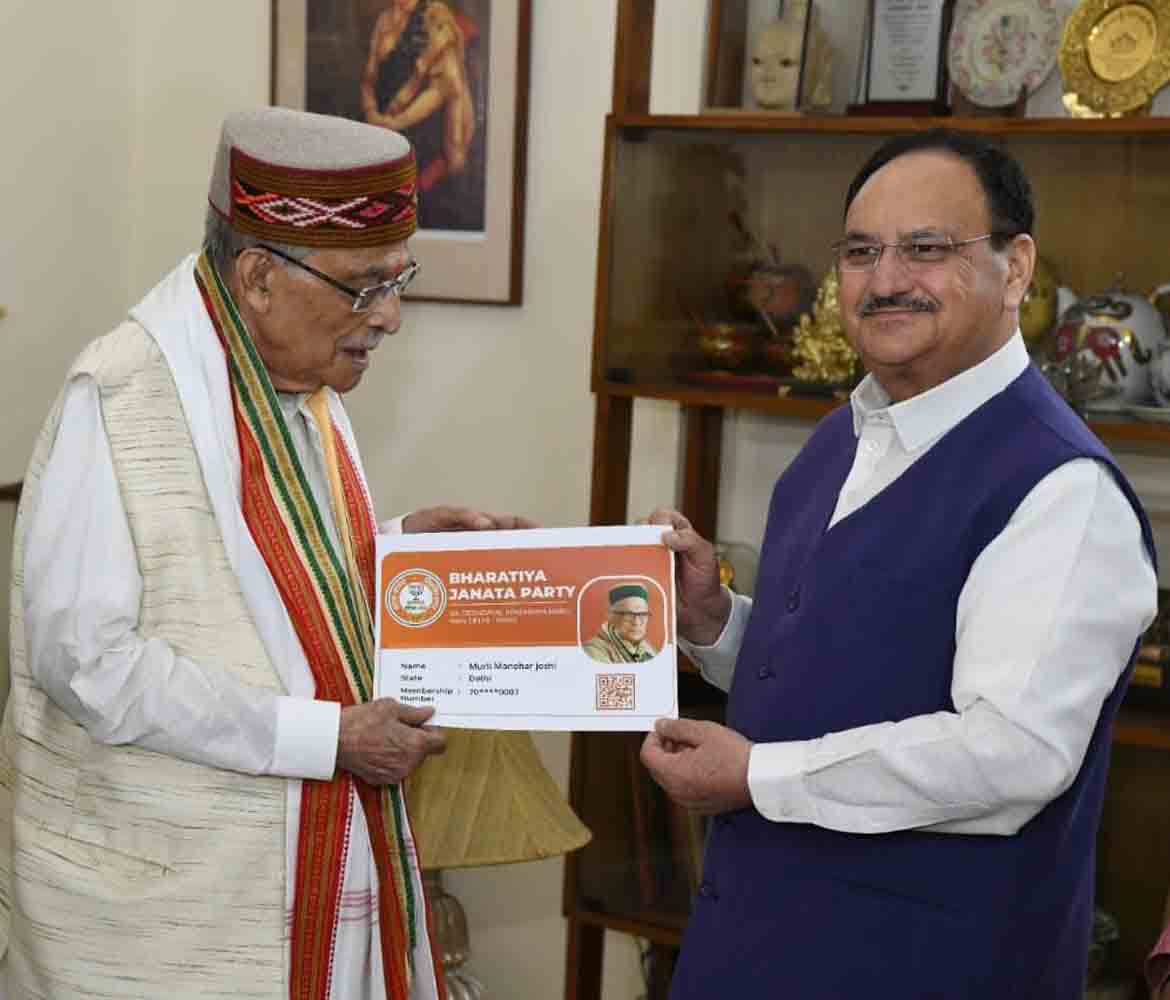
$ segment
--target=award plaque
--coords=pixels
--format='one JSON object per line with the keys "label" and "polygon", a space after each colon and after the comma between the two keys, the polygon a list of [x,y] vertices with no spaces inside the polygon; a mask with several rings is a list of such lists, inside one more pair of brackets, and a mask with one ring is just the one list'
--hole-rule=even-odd
{"label": "award plaque", "polygon": [[872,114],[946,114],[947,73],[945,49],[953,0],[869,0],[867,45],[863,58],[865,66],[862,102],[850,108],[851,113]]}
{"label": "award plaque", "polygon": [[1059,61],[1064,87],[1064,103],[1073,115],[1089,117],[1116,116],[1140,113],[1149,106],[1155,93],[1170,80],[1170,0],[1143,0],[1136,2],[1113,0],[1083,0],[1066,21],[1062,37]]}

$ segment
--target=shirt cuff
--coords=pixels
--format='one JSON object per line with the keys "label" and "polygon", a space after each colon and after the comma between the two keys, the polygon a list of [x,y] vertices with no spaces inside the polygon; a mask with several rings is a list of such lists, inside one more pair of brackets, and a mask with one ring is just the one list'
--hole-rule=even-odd
{"label": "shirt cuff", "polygon": [[679,648],[698,665],[703,676],[711,683],[725,691],[729,690],[736,662],[746,629],[752,606],[751,598],[730,592],[731,611],[721,633],[714,644],[704,646],[692,643],[679,636]]}
{"label": "shirt cuff", "polygon": [[277,700],[278,707],[276,745],[272,771],[277,776],[293,778],[328,780],[334,776],[338,745],[341,707],[339,703],[303,698],[280,696]]}
{"label": "shirt cuff", "polygon": [[772,822],[813,822],[813,807],[804,785],[804,765],[808,743],[804,741],[753,744],[749,754],[748,785],[754,806],[761,815]]}
{"label": "shirt cuff", "polygon": [[404,534],[403,524],[405,519],[410,514],[404,514],[387,521],[382,522],[378,525],[379,533],[399,535]]}

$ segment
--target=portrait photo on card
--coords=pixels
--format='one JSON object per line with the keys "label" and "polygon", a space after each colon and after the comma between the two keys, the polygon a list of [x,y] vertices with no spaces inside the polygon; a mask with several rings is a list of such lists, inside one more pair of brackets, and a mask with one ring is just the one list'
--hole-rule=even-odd
{"label": "portrait photo on card", "polygon": [[593,579],[582,588],[578,616],[578,631],[581,648],[593,660],[603,663],[638,663],[652,660],[667,642],[666,601],[658,583],[650,578],[637,576],[615,576]]}

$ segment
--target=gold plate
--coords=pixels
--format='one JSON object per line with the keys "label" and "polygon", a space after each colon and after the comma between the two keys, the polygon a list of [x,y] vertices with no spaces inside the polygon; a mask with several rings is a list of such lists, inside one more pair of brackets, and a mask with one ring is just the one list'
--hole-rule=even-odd
{"label": "gold plate", "polygon": [[1170,0],[1082,0],[1066,21],[1062,37],[1059,59],[1065,94],[1072,96],[1073,103],[1096,115],[1111,116],[1127,113],[1141,113],[1157,91],[1170,80]]}

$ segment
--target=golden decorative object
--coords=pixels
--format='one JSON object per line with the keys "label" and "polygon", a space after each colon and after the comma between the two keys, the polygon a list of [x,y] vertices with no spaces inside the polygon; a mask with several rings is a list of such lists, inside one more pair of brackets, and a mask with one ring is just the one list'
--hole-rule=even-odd
{"label": "golden decorative object", "polygon": [[1058,316],[1057,279],[1051,267],[1044,258],[1037,258],[1031,281],[1019,310],[1019,325],[1025,341],[1030,348],[1040,342],[1052,330]]}
{"label": "golden decorative object", "polygon": [[1063,30],[1059,60],[1065,93],[1064,104],[1071,114],[1080,117],[1105,117],[1145,113],[1155,93],[1170,80],[1170,0],[1143,0],[1136,2],[1121,0],[1083,0],[1070,15]]}
{"label": "golden decorative object", "polygon": [[734,590],[733,586],[735,575],[735,571],[733,565],[721,554],[718,558],[718,567],[720,584]]}
{"label": "golden decorative object", "polygon": [[1081,103],[1074,93],[1065,93],[1062,97],[1062,102],[1071,116],[1079,118],[1094,119],[1138,117],[1148,116],[1152,102],[1148,102],[1135,109],[1118,112],[1101,112]]}
{"label": "golden decorative object", "polygon": [[793,354],[797,361],[792,374],[802,381],[828,383],[849,383],[858,375],[860,358],[846,337],[841,317],[836,270],[830,270],[819,286],[812,314],[803,314],[794,332]]}

